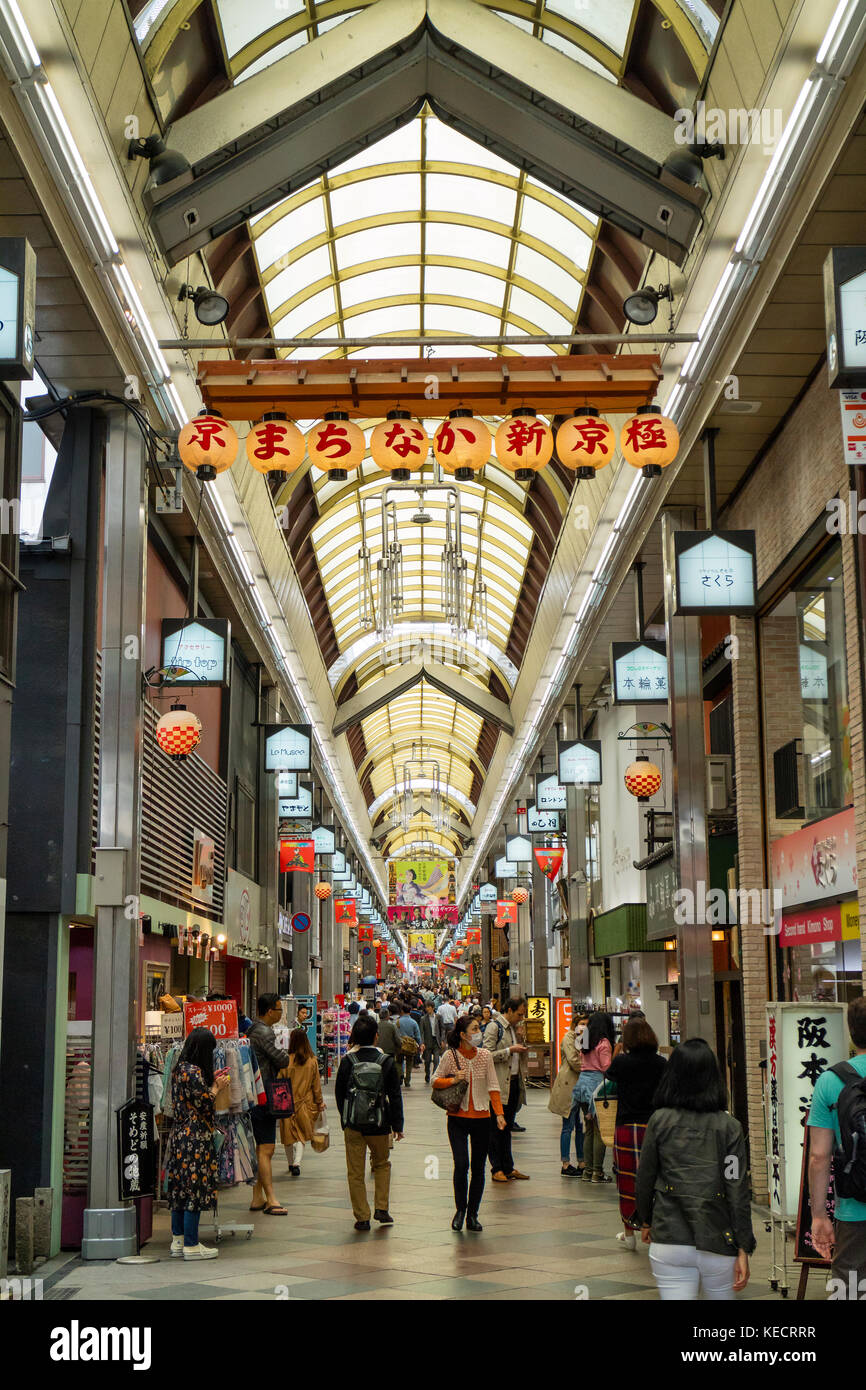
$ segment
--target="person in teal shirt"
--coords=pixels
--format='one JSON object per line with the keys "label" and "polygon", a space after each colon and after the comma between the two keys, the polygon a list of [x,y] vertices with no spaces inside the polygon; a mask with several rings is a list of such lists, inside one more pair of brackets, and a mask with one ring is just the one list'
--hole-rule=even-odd
{"label": "person in teal shirt", "polygon": [[[860,1280],[866,1278],[866,1203],[849,1197],[837,1197],[835,1205],[835,1226],[825,1212],[833,1149],[842,1146],[836,1102],[844,1087],[841,1079],[827,1070],[818,1080],[814,1090],[808,1123],[812,1131],[810,1148],[809,1189],[812,1216],[811,1237],[816,1250],[822,1258],[832,1261],[832,1278],[842,1282],[843,1297],[853,1288],[853,1297],[858,1299]],[[857,1054],[849,1059],[851,1065],[861,1076],[866,1077],[866,998],[858,996],[848,1006],[848,1030]]]}

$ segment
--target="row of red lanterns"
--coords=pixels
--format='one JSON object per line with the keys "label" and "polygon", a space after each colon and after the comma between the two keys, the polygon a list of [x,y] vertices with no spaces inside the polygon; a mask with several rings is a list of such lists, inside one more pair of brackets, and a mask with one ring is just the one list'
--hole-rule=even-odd
{"label": "row of red lanterns", "polygon": [[[521,407],[498,426],[493,444],[497,461],[519,481],[527,481],[550,462],[555,445],[560,461],[580,478],[590,478],[614,459],[616,444],[615,431],[594,407],[585,407],[554,430],[529,407]],[[308,453],[315,467],[341,481],[362,464],[366,450],[365,434],[346,412],[332,411],[304,435],[294,422],[280,412],[270,412],[251,428],[244,442],[248,461],[258,472],[288,475],[298,470]],[[456,409],[438,426],[432,442],[434,455],[445,473],[465,482],[484,467],[491,455],[491,434],[485,422],[465,409]],[[215,412],[204,411],[181,429],[178,442],[179,459],[201,480],[209,481],[232,466],[238,453],[239,439],[231,424]],[[654,406],[643,406],[626,421],[620,433],[619,446],[626,461],[649,477],[656,476],[676,458],[680,442],[676,425]],[[371,432],[370,453],[377,466],[398,481],[405,481],[426,462],[430,445],[426,432],[408,411],[395,409]]]}

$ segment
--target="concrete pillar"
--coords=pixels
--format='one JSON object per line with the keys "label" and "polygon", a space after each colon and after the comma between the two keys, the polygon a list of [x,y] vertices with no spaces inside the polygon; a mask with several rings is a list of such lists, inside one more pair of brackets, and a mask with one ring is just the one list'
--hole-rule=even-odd
{"label": "concrete pillar", "polygon": [[292,993],[295,997],[311,993],[311,977],[310,956],[313,951],[313,943],[311,938],[315,929],[315,899],[313,892],[313,874],[296,872],[291,875],[292,912],[308,912],[314,923],[307,932],[293,931],[292,950]]}
{"label": "concrete pillar", "polygon": [[532,992],[539,995],[547,994],[549,990],[548,957],[549,923],[549,882],[533,857],[532,872],[532,907],[533,973]]}

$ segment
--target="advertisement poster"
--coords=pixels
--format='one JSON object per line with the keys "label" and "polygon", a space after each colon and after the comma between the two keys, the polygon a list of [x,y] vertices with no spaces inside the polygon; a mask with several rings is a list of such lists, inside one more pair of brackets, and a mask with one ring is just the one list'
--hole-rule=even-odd
{"label": "advertisement poster", "polygon": [[514,901],[501,899],[497,901],[497,910],[495,922],[495,926],[503,926],[509,924],[516,924],[518,919],[518,906]]}
{"label": "advertisement poster", "polygon": [[215,873],[215,843],[213,839],[200,830],[194,830],[192,885],[192,894],[198,901],[211,904],[213,900],[213,889]]}
{"label": "advertisement poster", "polygon": [[307,872],[312,873],[314,869],[314,844],[312,840],[300,840],[282,839],[280,843],[280,849],[279,868],[280,872]]}
{"label": "advertisement poster", "polygon": [[453,860],[426,860],[422,861],[392,861],[389,865],[389,900],[391,905],[399,907],[420,907],[436,905],[456,905],[456,891],[455,864]]}
{"label": "advertisement poster", "polygon": [[774,892],[781,891],[783,907],[818,902],[828,898],[855,897],[857,892],[856,843],[854,811],[853,807],[776,840],[771,845]]}
{"label": "advertisement poster", "polygon": [[217,1039],[238,1039],[238,1015],[235,1000],[227,1001],[185,1001],[184,1006],[184,1028],[187,1035],[195,1028],[202,1027],[209,1029]]}
{"label": "advertisement poster", "polygon": [[335,924],[339,926],[355,927],[357,925],[356,900],[352,898],[340,897],[334,897]]}

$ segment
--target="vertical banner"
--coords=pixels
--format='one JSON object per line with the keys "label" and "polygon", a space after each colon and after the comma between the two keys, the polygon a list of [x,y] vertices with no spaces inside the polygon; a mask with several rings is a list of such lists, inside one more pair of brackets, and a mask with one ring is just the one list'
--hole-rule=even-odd
{"label": "vertical banner", "polygon": [[495,924],[498,927],[511,924],[516,924],[518,919],[518,905],[514,902],[508,899],[497,900],[497,910]]}
{"label": "vertical banner", "polygon": [[847,1058],[848,1052],[844,1004],[814,1002],[790,1003],[771,1002],[767,1006],[767,1137],[768,1179],[772,1210],[793,1220],[797,1217],[800,1195],[804,1134],[816,1082],[830,1067]]}
{"label": "vertical banner", "polygon": [[279,872],[299,872],[314,873],[314,842],[310,840],[303,840],[281,839],[279,851]]}
{"label": "vertical banner", "polygon": [[560,1064],[562,1042],[565,1034],[572,1025],[573,1017],[573,1010],[571,998],[557,996],[553,1001],[554,1009],[554,1024],[553,1045],[556,1054],[551,1056],[550,1073],[550,1082],[552,1086]]}
{"label": "vertical banner", "polygon": [[336,925],[353,927],[357,926],[356,900],[352,898],[334,897],[334,903],[335,921]]}

